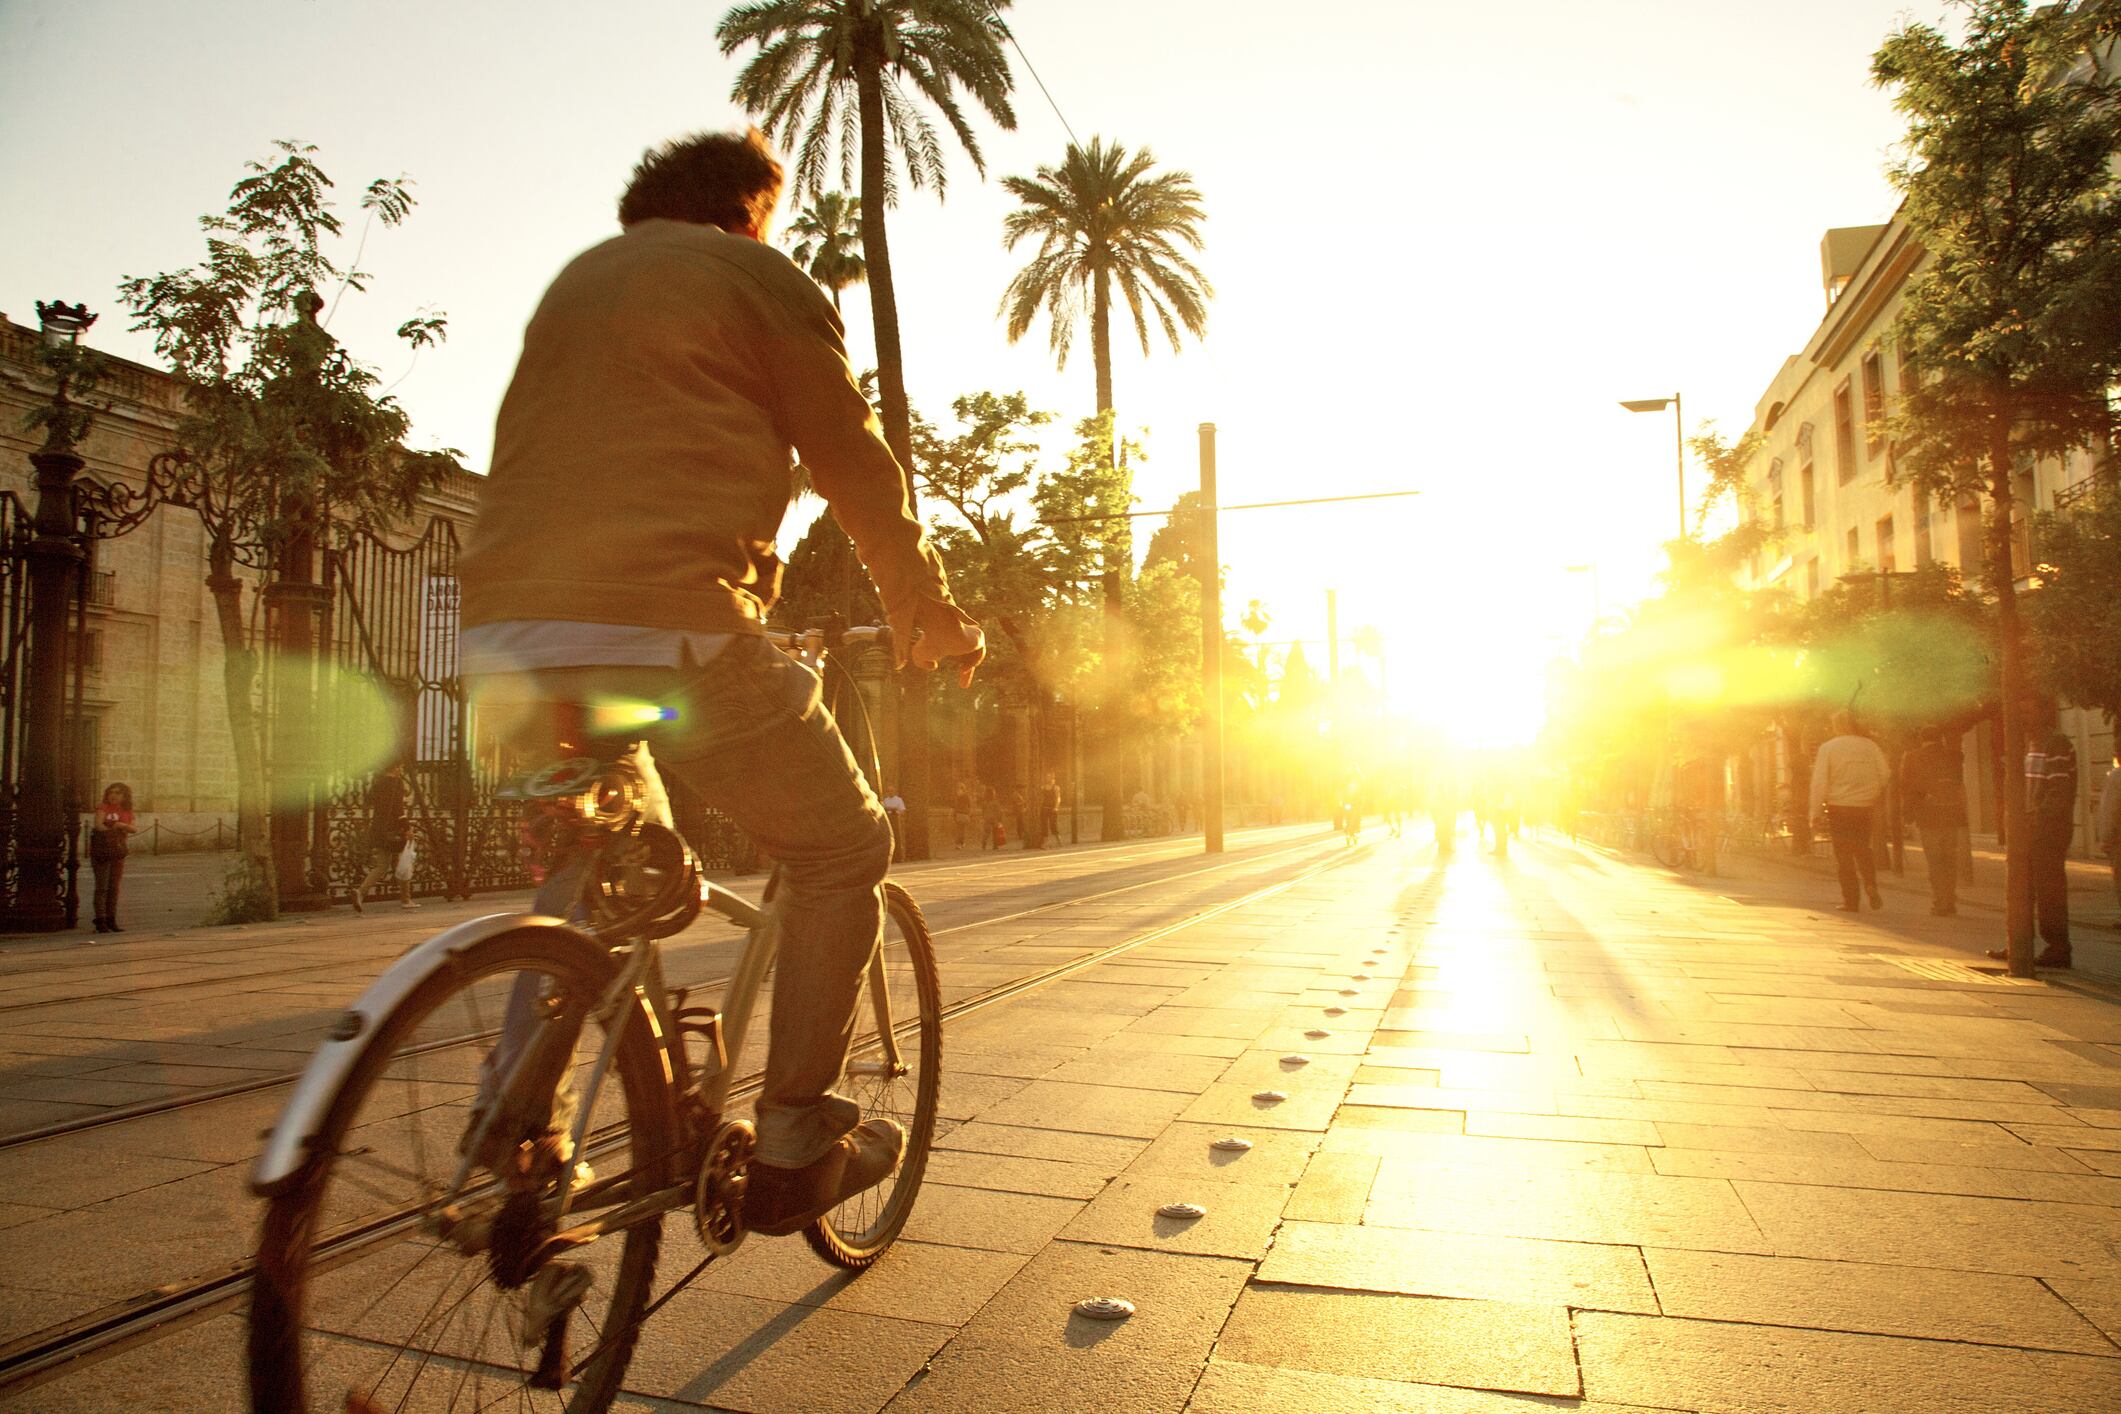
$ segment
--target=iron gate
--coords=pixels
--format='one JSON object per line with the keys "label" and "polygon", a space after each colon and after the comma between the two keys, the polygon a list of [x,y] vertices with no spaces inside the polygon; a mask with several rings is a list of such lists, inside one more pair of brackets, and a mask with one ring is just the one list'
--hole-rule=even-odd
{"label": "iron gate", "polygon": [[[437,518],[410,546],[396,547],[372,533],[358,532],[323,556],[324,599],[320,644],[320,721],[327,767],[320,792],[324,867],[331,896],[343,900],[363,875],[370,857],[368,796],[376,773],[392,760],[403,760],[415,855],[414,893],[462,897],[485,891],[526,887],[531,883],[517,849],[518,806],[495,798],[496,790],[526,763],[506,760],[497,744],[481,736],[459,672],[458,534],[454,522]],[[710,869],[743,868],[750,844],[726,819],[673,791],[679,826]],[[388,878],[370,891],[374,898],[388,898],[396,886]]]}
{"label": "iron gate", "polygon": [[[25,758],[31,630],[28,545],[35,535],[32,513],[13,491],[0,491],[0,907],[11,906],[18,894],[17,817]],[[73,927],[78,917],[80,821],[97,782],[82,779],[95,763],[82,759],[85,612],[88,569],[85,558],[68,602],[62,778],[67,825],[63,835],[59,882],[67,927]]]}

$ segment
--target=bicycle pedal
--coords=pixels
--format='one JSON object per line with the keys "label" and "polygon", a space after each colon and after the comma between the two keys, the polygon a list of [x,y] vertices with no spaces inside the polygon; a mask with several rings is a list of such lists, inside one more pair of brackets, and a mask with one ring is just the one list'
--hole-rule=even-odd
{"label": "bicycle pedal", "polygon": [[594,1283],[594,1271],[585,1263],[555,1260],[542,1268],[532,1280],[526,1291],[523,1322],[523,1342],[526,1347],[540,1341],[547,1341],[555,1322],[562,1323],[583,1302]]}

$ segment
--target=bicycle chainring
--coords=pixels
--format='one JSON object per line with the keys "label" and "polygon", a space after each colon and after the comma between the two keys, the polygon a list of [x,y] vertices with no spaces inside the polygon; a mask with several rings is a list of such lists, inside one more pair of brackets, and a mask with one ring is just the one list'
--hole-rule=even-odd
{"label": "bicycle chainring", "polygon": [[694,1212],[696,1226],[701,1242],[711,1255],[720,1256],[734,1251],[744,1238],[742,1215],[748,1168],[755,1146],[755,1133],[750,1122],[738,1120],[723,1123],[709,1143],[696,1186]]}

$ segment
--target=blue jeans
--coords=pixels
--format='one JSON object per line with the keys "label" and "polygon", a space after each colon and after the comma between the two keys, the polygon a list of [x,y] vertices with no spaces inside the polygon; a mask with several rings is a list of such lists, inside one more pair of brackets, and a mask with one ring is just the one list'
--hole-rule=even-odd
{"label": "blue jeans", "polygon": [[[673,717],[639,730],[660,766],[744,830],[779,867],[766,923],[778,947],[767,1060],[758,1111],[758,1158],[775,1166],[798,1167],[818,1159],[860,1121],[856,1103],[834,1092],[849,1048],[861,980],[881,938],[882,890],[894,843],[888,820],[822,703],[819,677],[759,636],[740,636],[705,665],[676,668],[610,666],[551,669],[479,680],[473,688],[482,712],[505,741],[557,755],[553,742],[539,742],[539,702],[593,703],[612,699],[676,709]],[[539,894],[540,912],[562,913],[573,900],[573,881],[556,875]]]}

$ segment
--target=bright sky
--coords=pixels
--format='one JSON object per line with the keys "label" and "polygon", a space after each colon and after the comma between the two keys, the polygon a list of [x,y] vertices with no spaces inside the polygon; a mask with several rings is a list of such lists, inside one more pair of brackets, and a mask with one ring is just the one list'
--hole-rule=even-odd
{"label": "bright sky", "polygon": [[[1195,175],[1210,214],[1205,265],[1218,290],[1205,345],[1121,347],[1115,381],[1122,424],[1148,428],[1142,504],[1163,505],[1196,481],[1196,425],[1218,423],[1225,503],[1420,487],[1412,501],[1229,516],[1222,531],[1233,619],[1257,596],[1275,617],[1269,638],[1323,636],[1325,589],[1339,589],[1343,634],[1370,623],[1387,633],[1395,698],[1484,742],[1526,735],[1536,725],[1545,661],[1591,620],[1591,576],[1563,568],[1596,561],[1607,609],[1646,593],[1675,520],[1671,417],[1628,415],[1614,401],[1684,391],[1689,424],[1712,417],[1735,436],[1784,356],[1799,349],[1824,309],[1816,248],[1826,227],[1883,221],[1895,202],[1881,169],[1900,124],[1867,76],[1869,55],[1899,19],[1938,17],[1943,0],[1787,0],[1773,7],[1666,0],[1518,0],[1505,6],[1359,0],[1308,9],[1239,0],[1018,0],[1009,21],[1075,132],[1142,146]],[[612,231],[614,196],[641,147],[681,131],[741,123],[712,34],[721,1],[401,0],[4,0],[0,44],[17,79],[0,96],[0,310],[28,324],[36,298],[85,300],[106,313],[91,342],[146,359],[144,338],[124,332],[116,283],[198,258],[197,214],[220,207],[243,162],[283,135],[314,143],[350,203],[372,176],[410,174],[422,204],[408,226],[369,241],[370,294],[346,300],[332,332],[398,384],[421,440],[458,447],[481,470],[524,321],[559,264]],[[1010,199],[955,152],[947,202],[915,193],[892,218],[907,368],[914,403],[938,417],[959,392],[1022,389],[1070,423],[1093,402],[1086,330],[1065,373],[1052,369],[1041,327],[1012,349],[994,314],[1015,261],[998,238]],[[1067,135],[1019,65],[1016,133],[981,128],[990,179],[1059,161]],[[409,370],[389,331],[422,305],[447,311],[451,338]],[[870,362],[867,303],[850,291],[846,311],[857,365]]]}

